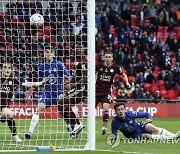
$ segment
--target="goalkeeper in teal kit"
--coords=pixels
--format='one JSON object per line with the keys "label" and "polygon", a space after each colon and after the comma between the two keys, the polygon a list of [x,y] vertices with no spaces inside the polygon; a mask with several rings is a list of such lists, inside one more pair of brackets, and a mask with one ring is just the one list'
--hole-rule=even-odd
{"label": "goalkeeper in teal kit", "polygon": [[26,139],[31,139],[33,132],[39,120],[39,115],[44,112],[46,108],[51,106],[53,104],[57,105],[57,104],[59,97],[61,97],[63,93],[62,89],[63,81],[64,77],[70,79],[71,78],[69,73],[64,64],[54,59],[54,51],[50,46],[46,46],[44,51],[45,63],[39,65],[39,77],[38,75],[39,81],[42,81],[43,78],[47,78],[49,79],[44,85],[44,89],[42,92],[42,94],[39,101],[38,102],[38,107],[37,111],[32,117],[31,123],[30,124],[29,131],[25,136]]}
{"label": "goalkeeper in teal kit", "polygon": [[[118,130],[121,131],[126,138],[139,139],[176,139],[180,137],[180,131],[179,131],[175,134],[174,134],[163,128],[161,128],[157,127],[152,124],[151,125],[152,119],[151,115],[147,112],[135,112],[127,111],[126,113],[126,107],[124,103],[118,103],[114,105],[114,109],[117,115],[113,118],[111,126],[112,132],[112,133],[110,136],[111,139],[114,140],[116,139],[118,132]],[[136,118],[147,118],[146,122],[139,121],[138,123],[136,120]]]}

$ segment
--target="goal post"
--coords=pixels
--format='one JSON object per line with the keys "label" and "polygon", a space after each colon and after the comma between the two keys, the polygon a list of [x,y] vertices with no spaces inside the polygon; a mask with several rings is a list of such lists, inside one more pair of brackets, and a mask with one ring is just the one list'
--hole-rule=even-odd
{"label": "goal post", "polygon": [[[75,52],[75,46],[80,43],[86,49],[87,61],[88,91],[87,102],[83,102],[84,97],[82,93],[82,102],[76,105],[72,105],[72,110],[79,118],[85,127],[76,139],[71,139],[68,131],[66,122],[62,119],[62,115],[58,111],[56,105],[47,108],[45,112],[41,115],[38,123],[34,130],[32,138],[29,140],[25,139],[25,133],[28,133],[32,117],[37,111],[38,102],[41,97],[43,87],[33,88],[26,88],[14,89],[12,100],[9,107],[13,114],[16,124],[18,134],[22,141],[20,144],[13,141],[10,130],[6,123],[0,123],[1,136],[0,137],[0,152],[29,151],[36,151],[36,147],[46,147],[51,145],[55,146],[57,151],[80,150],[96,150],[95,131],[95,118],[96,114],[95,105],[95,0],[23,0],[0,0],[0,39],[2,40],[0,43],[0,65],[7,61],[13,63],[13,76],[21,82],[25,82],[25,80],[34,81],[38,81],[38,66],[44,62],[44,47],[48,44],[55,50],[55,59],[64,63],[69,72],[72,72],[72,66],[74,62]],[[43,27],[37,29],[31,27],[29,22],[30,16],[35,13],[38,13],[43,15],[45,21]],[[53,79],[49,80],[54,83],[55,81],[53,76],[49,76]],[[79,24],[77,28],[73,26]],[[58,71],[54,69],[53,71]]]}
{"label": "goal post", "polygon": [[88,10],[87,12],[88,16],[88,54],[89,58],[88,63],[88,84],[89,91],[88,98],[88,138],[89,150],[95,150],[95,114],[96,116],[95,107],[95,69],[95,0],[88,0],[87,6]]}

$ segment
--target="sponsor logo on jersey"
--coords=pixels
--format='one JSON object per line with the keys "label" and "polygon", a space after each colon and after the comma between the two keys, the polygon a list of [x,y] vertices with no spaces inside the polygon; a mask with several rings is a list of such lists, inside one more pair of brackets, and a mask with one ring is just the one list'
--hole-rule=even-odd
{"label": "sponsor logo on jersey", "polygon": [[113,73],[115,71],[112,69],[110,69],[110,72]]}
{"label": "sponsor logo on jersey", "polygon": [[9,81],[9,85],[12,85],[12,81]]}
{"label": "sponsor logo on jersey", "polygon": [[7,87],[3,86],[1,87],[0,88],[0,92],[8,94],[10,90],[10,87]]}
{"label": "sponsor logo on jersey", "polygon": [[108,72],[108,69],[106,67],[105,72]]}
{"label": "sponsor logo on jersey", "polygon": [[51,84],[55,84],[57,81],[57,80],[53,74],[51,74],[48,76],[49,80],[50,85]]}
{"label": "sponsor logo on jersey", "polygon": [[112,77],[104,74],[100,76],[100,80],[103,81],[110,82],[111,78]]}
{"label": "sponsor logo on jersey", "polygon": [[70,90],[68,96],[71,97],[75,96],[76,95],[85,90],[85,85],[83,85],[80,89],[76,90],[75,88]]}

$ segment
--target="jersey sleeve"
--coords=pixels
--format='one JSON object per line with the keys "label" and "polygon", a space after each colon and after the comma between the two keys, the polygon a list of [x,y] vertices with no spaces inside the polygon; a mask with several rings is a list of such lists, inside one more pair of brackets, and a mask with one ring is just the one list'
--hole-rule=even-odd
{"label": "jersey sleeve", "polygon": [[63,63],[59,63],[59,68],[60,66],[59,70],[63,70],[63,74],[66,75],[70,80],[71,78],[71,76],[69,72]]}
{"label": "jersey sleeve", "polygon": [[112,120],[111,127],[112,134],[117,135],[118,129],[116,125],[116,123],[115,118]]}
{"label": "jersey sleeve", "polygon": [[132,111],[128,112],[131,113],[129,114],[135,118],[143,118],[152,119],[152,117],[150,113],[146,112],[130,112]]}
{"label": "jersey sleeve", "polygon": [[44,74],[43,65],[40,65],[38,71],[38,81],[42,81],[44,76]]}

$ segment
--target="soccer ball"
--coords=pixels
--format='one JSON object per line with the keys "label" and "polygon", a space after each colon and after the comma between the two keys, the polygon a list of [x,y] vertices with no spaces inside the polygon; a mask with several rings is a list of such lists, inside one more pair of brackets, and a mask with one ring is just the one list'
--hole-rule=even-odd
{"label": "soccer ball", "polygon": [[44,22],[44,19],[42,15],[40,14],[33,14],[30,18],[30,22],[31,26],[36,27],[34,28],[39,28],[43,26]]}

